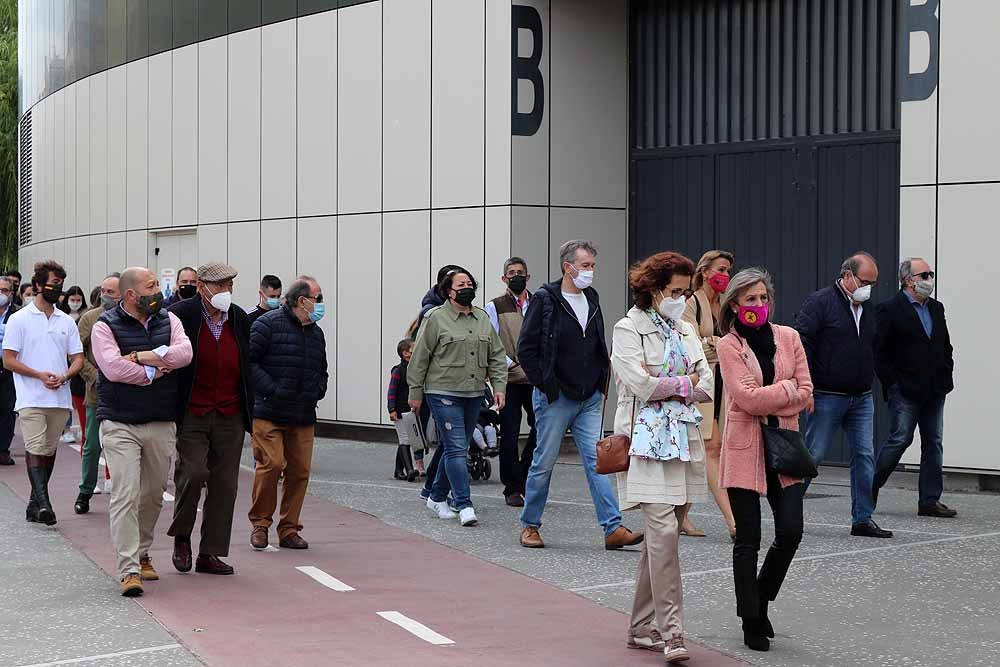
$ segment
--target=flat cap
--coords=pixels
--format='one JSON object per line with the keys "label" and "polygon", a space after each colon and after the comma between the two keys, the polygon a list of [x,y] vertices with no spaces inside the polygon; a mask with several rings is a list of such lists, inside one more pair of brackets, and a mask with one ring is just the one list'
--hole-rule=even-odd
{"label": "flat cap", "polygon": [[222,262],[210,262],[200,266],[197,270],[198,279],[204,282],[219,282],[231,279],[236,277],[238,273],[236,269]]}

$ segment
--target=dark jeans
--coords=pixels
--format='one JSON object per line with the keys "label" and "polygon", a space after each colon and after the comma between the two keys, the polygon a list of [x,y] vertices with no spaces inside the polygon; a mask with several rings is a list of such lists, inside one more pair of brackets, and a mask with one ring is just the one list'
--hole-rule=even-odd
{"label": "dark jeans", "polygon": [[[431,489],[435,479],[438,466],[443,455],[443,448],[440,444],[440,435],[438,435],[438,445],[425,469],[426,475],[424,486],[421,492],[421,496],[426,499],[430,497]],[[432,417],[428,401],[424,400],[421,406],[419,416],[421,423],[421,427],[425,436],[428,432],[428,425]],[[440,431],[435,428],[436,433],[440,434]]]}
{"label": "dark jeans", "polygon": [[[501,429],[499,450],[500,468],[500,479],[504,486],[503,495],[507,496],[518,493],[523,494],[525,490],[525,481],[530,468],[536,443],[535,415],[532,406],[533,387],[528,384],[508,384],[505,407],[500,411],[500,425]],[[530,431],[524,451],[519,457],[518,446],[523,409],[526,413]]]}
{"label": "dark jeans", "polygon": [[744,619],[756,619],[760,617],[761,603],[775,599],[802,538],[803,526],[803,502],[805,486],[799,483],[783,489],[775,473],[768,471],[767,476],[767,499],[773,513],[775,524],[775,537],[758,575],[757,564],[761,538],[761,514],[759,494],[754,491],[732,488],[727,489],[736,525],[736,535],[733,550],[733,566],[737,604],[737,615]]}
{"label": "dark jeans", "polygon": [[228,418],[215,411],[203,416],[196,416],[189,409],[177,434],[177,458],[174,475],[176,496],[172,523],[167,534],[171,536],[190,536],[195,524],[203,483],[207,484],[201,527],[199,555],[228,556],[234,508],[238,487],[239,468],[244,440],[244,423],[241,413]]}
{"label": "dark jeans", "polygon": [[0,453],[8,453],[13,436],[16,418],[14,407],[16,399],[12,372],[5,370],[0,370]]}
{"label": "dark jeans", "polygon": [[898,386],[894,385],[888,391],[891,425],[890,434],[878,454],[874,482],[875,488],[881,488],[898,465],[903,453],[912,443],[915,431],[919,426],[921,443],[921,455],[919,479],[919,507],[932,507],[939,501],[943,490],[943,424],[945,396],[932,398],[922,403],[912,401],[903,396]]}

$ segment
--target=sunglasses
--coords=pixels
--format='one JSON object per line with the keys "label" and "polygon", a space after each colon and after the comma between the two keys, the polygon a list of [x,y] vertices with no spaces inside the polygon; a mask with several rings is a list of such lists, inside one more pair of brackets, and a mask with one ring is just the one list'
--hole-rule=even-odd
{"label": "sunglasses", "polygon": [[927,271],[925,272],[917,273],[913,274],[913,277],[918,277],[924,280],[931,279],[935,277],[934,271]]}
{"label": "sunglasses", "polygon": [[320,294],[315,297],[308,296],[304,296],[302,297],[317,303],[323,303],[323,296],[324,295]]}

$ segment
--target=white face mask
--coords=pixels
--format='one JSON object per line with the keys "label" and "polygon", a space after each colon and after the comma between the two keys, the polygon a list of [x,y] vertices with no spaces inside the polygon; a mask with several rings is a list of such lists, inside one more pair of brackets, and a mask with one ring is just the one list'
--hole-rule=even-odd
{"label": "white face mask", "polygon": [[857,303],[864,303],[870,299],[872,287],[870,284],[857,288],[852,295],[852,299]]}
{"label": "white face mask", "polygon": [[229,309],[232,303],[232,293],[227,291],[218,293],[211,297],[210,304],[219,311],[228,312]]}
{"label": "white face mask", "polygon": [[686,301],[683,296],[675,298],[670,298],[666,297],[661,293],[662,299],[657,307],[657,312],[668,320],[679,321],[683,315],[686,305]]}
{"label": "white face mask", "polygon": [[82,308],[82,302],[77,300],[68,301],[68,306],[71,311],[75,312]]}
{"label": "white face mask", "polygon": [[0,308],[7,306],[10,300],[8,296],[5,294],[0,294]]}
{"label": "white face mask", "polygon": [[935,281],[933,278],[924,280],[914,282],[914,289],[917,294],[925,298],[929,297],[933,294],[935,286]]}
{"label": "white face mask", "polygon": [[583,290],[591,286],[594,278],[594,270],[578,270],[571,265],[571,267],[576,274],[576,276],[572,278],[573,283],[578,289]]}

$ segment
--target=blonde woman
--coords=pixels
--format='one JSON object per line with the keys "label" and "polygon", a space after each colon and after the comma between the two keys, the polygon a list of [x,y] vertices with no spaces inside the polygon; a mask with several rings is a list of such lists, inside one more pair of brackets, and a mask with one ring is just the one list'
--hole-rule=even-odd
{"label": "blonde woman", "polygon": [[[701,433],[705,441],[707,478],[708,486],[726,522],[731,540],[735,538],[735,523],[727,494],[719,485],[719,467],[724,419],[722,400],[722,383],[716,347],[719,338],[720,298],[728,286],[734,262],[734,254],[721,250],[711,250],[703,254],[696,267],[693,283],[694,292],[687,302],[683,319],[694,327],[702,343],[707,361],[714,379],[714,392],[709,401],[697,404],[702,416]],[[706,534],[693,526],[688,517],[682,527],[681,534],[700,538]]]}

